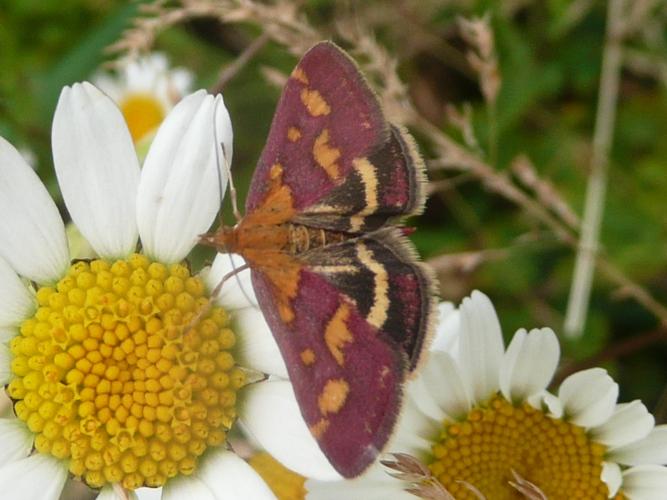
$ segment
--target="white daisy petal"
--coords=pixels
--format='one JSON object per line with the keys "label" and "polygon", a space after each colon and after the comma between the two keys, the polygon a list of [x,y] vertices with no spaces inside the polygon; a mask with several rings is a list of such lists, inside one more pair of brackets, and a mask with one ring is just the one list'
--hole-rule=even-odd
{"label": "white daisy petal", "polygon": [[287,467],[304,476],[324,480],[340,480],[340,476],[328,462],[309,430],[300,412],[291,384],[286,381],[272,381],[251,385],[244,389],[239,410],[239,417],[252,435],[268,452]]}
{"label": "white daisy petal", "polygon": [[123,91],[116,80],[108,75],[102,72],[94,74],[91,80],[94,86],[98,88],[116,102],[118,102],[122,95]]}
{"label": "white daisy petal", "polygon": [[[238,332],[243,332],[239,336],[239,362],[244,366],[269,374],[278,376],[282,378],[288,378],[287,370],[278,346],[268,325],[261,311],[258,306],[251,280],[249,270],[243,270],[228,279],[223,285],[216,300],[217,304],[232,312],[233,323]],[[210,269],[202,274],[204,280],[208,289],[213,290],[220,282],[223,277],[244,265],[245,261],[239,255],[225,254],[218,254]]]}
{"label": "white daisy petal", "polygon": [[[170,263],[182,260],[197,242],[200,235],[209,229],[218,211],[227,181],[227,174],[223,165],[218,165],[218,161],[224,164],[223,155],[231,164],[232,148],[232,135],[231,122],[221,95],[211,96],[202,90],[185,98],[177,104],[161,125],[147,155],[142,172],[137,201],[137,214],[142,243],[147,254],[161,262]],[[225,147],[225,156],[220,150],[221,141]]]}
{"label": "white daisy petal", "polygon": [[515,402],[523,401],[530,396],[545,389],[549,383],[557,367],[560,355],[560,349],[558,341],[553,331],[548,328],[531,330],[528,334],[522,329],[516,332],[505,354],[500,373],[500,389],[507,400]]}
{"label": "white daisy petal", "polygon": [[[150,497],[142,496],[138,496],[134,491],[126,492],[126,496],[120,496],[118,492],[114,490],[112,486],[106,485],[100,492],[97,496],[95,500],[125,500],[126,498],[129,500],[147,500],[152,499],[159,500],[161,496],[154,496]],[[155,490],[152,488],[141,488],[144,490]]]}
{"label": "white daisy petal", "polygon": [[451,353],[455,358],[458,357],[460,333],[460,313],[451,302],[441,302],[438,306],[438,324],[434,338],[431,346],[431,350],[437,350]]}
{"label": "white daisy petal", "polygon": [[32,456],[8,463],[0,468],[0,488],[3,498],[27,500],[58,500],[65,484],[68,473],[66,463],[44,454],[34,454]]}
{"label": "white daisy petal", "polygon": [[0,326],[0,343],[6,343],[18,334],[18,328],[16,327],[8,327]]}
{"label": "white daisy petal", "polygon": [[157,488],[143,487],[139,488],[133,492],[137,500],[161,500],[163,497],[163,487]]}
{"label": "white daisy petal", "polygon": [[[422,372],[423,381],[426,387],[430,389],[431,396],[447,419],[454,420],[464,417],[471,408],[470,397],[460,371],[455,361],[448,353],[433,351]],[[426,406],[424,412],[428,412]],[[421,404],[417,401],[417,405]]]}
{"label": "white daisy petal", "polygon": [[607,485],[609,491],[608,496],[610,498],[614,497],[618,491],[623,480],[621,470],[617,463],[605,462],[603,464],[601,476],[602,481]]}
{"label": "white daisy petal", "polygon": [[429,438],[436,435],[442,427],[442,418],[438,419],[434,419],[422,411],[418,406],[411,389],[408,389],[408,396],[405,400],[396,430],[389,443],[384,449],[390,452],[396,449],[414,456],[426,456],[430,454],[433,444]]}
{"label": "white daisy petal", "polygon": [[63,88],[54,116],[52,138],[54,165],[64,200],[72,219],[82,234],[100,256],[107,258],[122,258],[135,250],[138,233],[136,223],[136,196],[140,170],[134,146],[124,119],[120,111],[111,99],[88,82]]}
{"label": "white daisy petal", "polygon": [[239,344],[237,349],[238,355],[238,361],[240,365],[283,378],[288,378],[287,370],[281,353],[270,329],[260,309],[252,307],[234,311],[233,321],[236,331],[240,332],[238,339]]}
{"label": "white daisy petal", "polygon": [[[245,500],[249,499],[258,500],[275,500],[275,496],[268,486],[252,467],[234,453],[217,448],[204,461],[197,476],[214,494],[215,500]],[[187,498],[198,498],[189,493]]]}
{"label": "white daisy petal", "polygon": [[6,261],[0,256],[0,326],[17,326],[25,319],[30,316],[35,309],[35,302],[33,297],[26,286],[16,274]]}
{"label": "white daisy petal", "polygon": [[619,387],[603,368],[593,368],[578,372],[566,378],[561,385],[558,395],[563,404],[565,415],[574,423],[583,427],[597,427],[610,418],[614,410],[618,396]]}
{"label": "white daisy petal", "polygon": [[338,500],[342,499],[359,500],[412,500],[416,498],[403,490],[408,484],[388,476],[385,468],[380,465],[373,465],[361,476],[355,479],[345,481],[327,482],[310,479],[306,481],[305,486],[308,493],[307,500]]}
{"label": "white daisy petal", "polygon": [[609,452],[609,458],[621,464],[630,465],[667,464],[667,425],[661,425],[655,427],[645,438],[627,445],[616,448]]}
{"label": "white daisy petal", "polygon": [[64,225],[55,204],[34,171],[29,167],[16,149],[0,136],[0,211],[3,215],[0,219],[0,253],[18,274],[42,284],[54,282],[62,277],[70,264]]}
{"label": "white daisy petal", "polygon": [[498,376],[504,351],[501,329],[494,307],[488,297],[479,291],[473,291],[470,297],[464,299],[460,308],[461,320],[460,359],[460,366],[464,368],[462,372],[469,387],[474,401],[484,401],[499,388]]}
{"label": "white daisy petal", "polygon": [[591,435],[595,440],[604,444],[609,447],[613,448],[629,444],[642,439],[653,429],[655,420],[641,401],[636,400],[629,403],[621,404],[617,405],[613,415],[604,423],[601,426],[591,429]]}
{"label": "white daisy petal", "polygon": [[[162,489],[162,493],[161,500],[181,500],[190,498],[200,500],[218,500],[223,498],[227,500],[226,497],[218,496],[204,483],[196,475],[188,476],[177,476],[169,480]],[[145,500],[141,495],[138,499]]]}
{"label": "white daisy petal", "polygon": [[202,272],[203,279],[209,291],[213,291],[220,283],[222,279],[231,273],[235,273],[225,281],[216,299],[216,303],[229,310],[239,309],[258,306],[251,280],[251,274],[249,269],[238,270],[245,265],[245,261],[240,255],[234,254],[217,253],[212,265],[206,272]]}
{"label": "white daisy petal", "polygon": [[656,465],[646,465],[631,468],[623,472],[623,492],[626,498],[630,500],[651,500],[664,499],[667,491],[667,467]]}
{"label": "white daisy petal", "polygon": [[527,399],[527,403],[533,407],[548,414],[552,417],[558,419],[562,418],[564,411],[562,403],[558,398],[547,391],[541,391],[532,395]]}
{"label": "white daisy petal", "polygon": [[4,344],[0,344],[0,385],[4,385],[8,383],[11,376],[11,370],[10,368],[12,357],[11,353],[8,347]]}
{"label": "white daisy petal", "polygon": [[135,91],[152,92],[155,81],[164,70],[166,66],[166,57],[160,53],[155,53],[148,57],[133,60],[124,68],[127,88]]}
{"label": "white daisy petal", "polygon": [[179,96],[185,95],[192,88],[193,82],[193,75],[190,71],[183,68],[173,68],[170,72],[170,82],[169,89],[171,93],[175,93]]}
{"label": "white daisy petal", "polygon": [[420,376],[408,382],[407,391],[409,398],[413,400],[420,411],[430,418],[437,421],[442,421],[446,416],[432,395],[432,387],[428,384],[423,376],[423,370]]}
{"label": "white daisy petal", "polygon": [[34,436],[20,419],[13,418],[0,418],[0,443],[3,443],[0,447],[0,467],[8,463],[28,456],[32,448]]}

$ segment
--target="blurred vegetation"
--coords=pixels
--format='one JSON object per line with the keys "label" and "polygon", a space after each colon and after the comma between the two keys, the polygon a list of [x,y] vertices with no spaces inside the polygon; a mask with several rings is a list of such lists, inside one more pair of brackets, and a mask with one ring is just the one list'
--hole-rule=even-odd
{"label": "blurred vegetation", "polygon": [[[606,2],[557,0],[492,2],[477,0],[443,1],[413,0],[352,2],[312,0],[299,3],[298,11],[317,37],[334,39],[355,54],[355,33],[369,34],[397,63],[398,73],[417,112],[432,125],[450,135],[531,196],[531,188],[522,186],[511,166],[524,154],[542,183],[548,183],[557,197],[581,218],[589,169],[602,53],[606,26]],[[426,259],[452,254],[468,256],[438,267],[443,299],[456,302],[477,287],[493,299],[507,336],[520,327],[550,326],[560,334],[572,276],[574,250],[559,239],[551,229],[469,172],[436,168],[430,178],[435,181],[425,215],[413,222],[419,229],[412,237]],[[601,241],[605,258],[660,303],[667,304],[667,84],[667,10],[663,2],[655,2],[624,44],[624,60]],[[0,134],[18,147],[30,148],[38,157],[38,172],[55,197],[59,199],[50,153],[50,121],[61,86],[88,78],[104,62],[122,54],[105,52],[104,48],[118,40],[140,12],[140,4],[105,0],[29,0],[5,3],[0,11]],[[667,421],[665,325],[615,283],[597,272],[584,336],[578,341],[563,341],[565,362],[601,361],[621,384],[623,400],[641,398]],[[265,78],[267,66],[288,74],[301,47],[279,42],[273,36],[224,87],[225,100],[233,119],[235,138],[234,169],[241,199],[265,140],[280,89]],[[233,24],[206,17],[187,20],[160,31],[152,47],[167,53],[174,64],[193,70],[199,87],[215,87],[221,70],[231,63],[264,31],[263,19],[246,18]],[[466,57],[470,47],[461,35],[459,18],[480,16],[488,14],[497,56],[501,87],[492,113],[483,95],[478,76]],[[461,110],[468,103],[476,145],[465,144],[465,134],[452,121],[448,106]],[[434,145],[421,130],[413,130],[427,163],[438,155]]]}

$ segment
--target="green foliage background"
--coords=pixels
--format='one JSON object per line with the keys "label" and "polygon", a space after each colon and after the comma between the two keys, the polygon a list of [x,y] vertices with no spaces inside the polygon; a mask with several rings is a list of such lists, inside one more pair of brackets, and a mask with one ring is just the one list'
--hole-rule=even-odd
{"label": "green foliage background", "polygon": [[[605,26],[606,2],[594,2],[576,19],[571,18],[571,2],[563,0],[512,2],[471,1],[429,2],[409,1],[364,3],[311,0],[303,3],[303,14],[325,35],[333,36],[335,20],[344,12],[372,34],[399,60],[399,72],[419,110],[437,126],[448,131],[444,105],[472,103],[474,128],[484,155],[488,155],[489,120],[474,71],[465,63],[465,45],[457,31],[457,17],[490,14],[503,82],[497,104],[497,170],[506,171],[519,153],[528,155],[542,179],[548,180],[576,213],[581,215],[589,165]],[[476,287],[493,299],[507,336],[520,327],[548,326],[561,333],[574,260],[573,252],[512,203],[489,191],[477,180],[463,177],[454,187],[434,192],[424,216],[414,222],[419,228],[413,238],[426,259],[449,253],[503,249],[501,257],[485,261],[473,269],[440,273],[443,299],[457,302]],[[61,86],[86,79],[110,56],[104,49],[119,38],[139,12],[139,4],[105,0],[29,0],[5,3],[0,10],[0,134],[16,146],[29,148],[38,156],[38,172],[56,199],[60,200],[50,155],[50,124]],[[626,66],[622,75],[602,242],[607,258],[662,303],[667,303],[667,96],[665,75]],[[581,341],[563,341],[564,362],[585,362],[595,354],[621,384],[623,401],[641,397],[663,422],[667,420],[666,367],[665,327],[653,315],[597,275],[585,333]],[[270,43],[224,88],[225,100],[233,119],[235,138],[234,169],[242,198],[263,145],[279,92],[262,77],[261,67],[270,66],[287,73],[296,61],[281,44]],[[229,24],[200,20],[169,28],[156,39],[155,48],[167,53],[175,65],[187,67],[195,73],[198,87],[211,87],[216,81],[221,68],[232,61],[261,30],[259,23]],[[654,26],[650,45],[641,34],[627,42],[628,49],[653,59],[656,65],[667,64],[667,40],[664,6],[651,13]],[[658,339],[638,349],[622,342],[654,332]],[[427,161],[434,153],[423,137],[416,136]],[[433,179],[452,179],[456,174],[438,172]]]}

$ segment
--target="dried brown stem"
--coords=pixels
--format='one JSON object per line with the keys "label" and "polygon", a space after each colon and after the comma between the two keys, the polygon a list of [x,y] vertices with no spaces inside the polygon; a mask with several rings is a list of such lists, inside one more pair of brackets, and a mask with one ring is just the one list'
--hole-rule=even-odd
{"label": "dried brown stem", "polygon": [[593,141],[593,151],[591,163],[591,170],[587,186],[584,212],[581,229],[581,238],[579,243],[564,325],[566,335],[577,337],[583,333],[589,304],[593,275],[598,248],[602,217],[604,211],[610,148],[612,144],[621,68],[621,35],[625,0],[610,0],[608,5],[607,34],[603,55],[597,112]]}
{"label": "dried brown stem", "polygon": [[268,33],[264,32],[245,48],[241,54],[231,63],[223,68],[220,73],[216,84],[211,87],[210,91],[215,94],[222,92],[227,83],[235,77],[257,54],[270,40],[270,36]]}
{"label": "dried brown stem", "polygon": [[[513,183],[504,173],[498,172],[478,157],[461,146],[432,124],[413,111],[406,114],[409,123],[427,137],[436,148],[438,154],[436,159],[429,162],[433,170],[442,169],[467,172],[479,180],[490,190],[511,201],[526,211],[526,213],[550,229],[560,241],[574,248],[578,246],[578,228],[572,226],[573,221],[569,217],[563,220],[561,213],[552,214],[547,208],[530,197]],[[625,295],[634,299],[659,319],[663,325],[667,325],[667,308],[655,299],[650,292],[629,278],[603,255],[597,254],[595,264],[603,275],[613,283],[621,288]]]}
{"label": "dried brown stem", "polygon": [[388,469],[388,474],[409,484],[405,491],[420,498],[430,500],[454,500],[454,498],[432,474],[428,467],[422,463],[417,458],[405,453],[394,453],[390,455],[394,460],[381,460],[380,463]]}
{"label": "dried brown stem", "polygon": [[576,372],[589,368],[597,366],[611,360],[616,360],[634,353],[657,343],[667,342],[667,329],[661,328],[661,329],[650,331],[643,334],[633,336],[629,338],[611,345],[594,355],[582,361],[571,363],[561,368],[555,377],[552,385],[557,386],[568,376]]}

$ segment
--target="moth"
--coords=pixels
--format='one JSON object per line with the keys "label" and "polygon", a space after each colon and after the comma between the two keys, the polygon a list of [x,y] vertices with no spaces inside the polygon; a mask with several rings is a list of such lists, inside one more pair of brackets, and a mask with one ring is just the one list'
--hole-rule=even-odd
{"label": "moth", "polygon": [[284,358],[303,417],[326,457],[343,477],[356,477],[372,464],[390,438],[400,410],[403,384],[419,365],[433,326],[436,286],[427,268],[417,261],[416,250],[405,236],[407,229],[399,227],[400,220],[423,211],[426,181],[424,166],[411,136],[404,129],[387,123],[377,99],[352,59],[332,42],[321,42],[310,49],[293,70],[280,98],[267,141],[255,170],[246,203],[246,215],[235,225],[202,237],[202,242],[223,251],[241,254],[250,268],[258,302]]}

